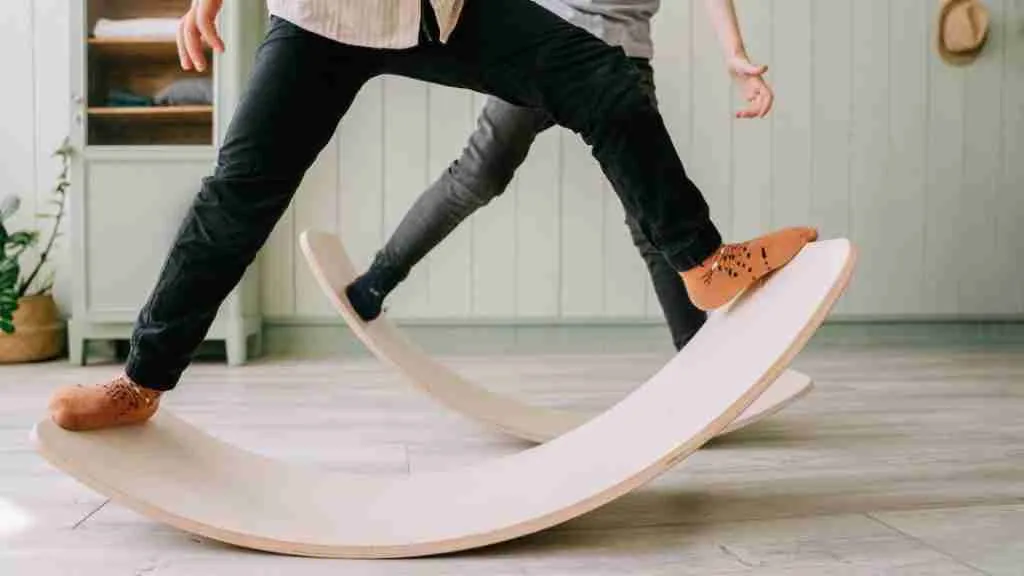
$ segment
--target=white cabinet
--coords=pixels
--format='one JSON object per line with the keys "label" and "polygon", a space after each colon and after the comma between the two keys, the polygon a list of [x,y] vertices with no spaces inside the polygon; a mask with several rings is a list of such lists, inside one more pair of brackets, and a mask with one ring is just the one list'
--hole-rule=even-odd
{"label": "white cabinet", "polygon": [[177,152],[170,158],[163,158],[158,154],[139,154],[132,156],[121,153],[108,156],[98,155],[87,157],[81,177],[84,181],[83,209],[84,255],[86,264],[85,289],[85,304],[92,317],[124,321],[133,319],[136,312],[144,303],[159,273],[163,253],[173,240],[178,224],[187,211],[190,197],[195,191],[198,181],[209,172],[208,152],[200,152],[190,161]]}
{"label": "white cabinet", "polygon": [[[236,102],[261,32],[263,2],[227,0],[222,15],[222,34],[231,50],[214,58],[213,70],[205,75],[212,87],[213,101],[207,105],[124,105],[123,94],[146,97],[173,80],[190,76],[177,70],[177,54],[173,41],[148,38],[97,38],[92,34],[98,18],[118,19],[181,16],[190,0],[78,0],[72,12],[72,141],[76,150],[69,203],[73,260],[73,304],[68,333],[71,362],[85,363],[85,343],[90,340],[128,340],[137,315],[152,291],[176,233],[204,178],[213,171],[219,134]],[[224,341],[229,364],[244,364],[250,351],[259,352],[261,323],[259,308],[256,263],[222,305],[207,340]]]}

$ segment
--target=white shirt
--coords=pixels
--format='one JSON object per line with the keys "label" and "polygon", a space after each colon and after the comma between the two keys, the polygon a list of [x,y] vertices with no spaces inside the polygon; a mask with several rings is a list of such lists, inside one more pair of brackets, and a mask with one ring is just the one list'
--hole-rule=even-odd
{"label": "white shirt", "polygon": [[[350,45],[374,48],[399,49],[417,46],[420,28],[421,0],[267,0],[267,6],[270,13],[313,33]],[[446,42],[458,22],[464,0],[431,0],[438,24],[441,42]]]}

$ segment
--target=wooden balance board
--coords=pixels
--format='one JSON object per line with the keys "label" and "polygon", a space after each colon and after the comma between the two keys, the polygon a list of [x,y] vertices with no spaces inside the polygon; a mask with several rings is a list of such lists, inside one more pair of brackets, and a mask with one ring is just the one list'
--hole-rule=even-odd
{"label": "wooden balance board", "polygon": [[[690,343],[649,380],[612,408],[551,440],[518,453],[451,470],[385,479],[365,477],[270,459],[220,441],[164,410],[145,425],[84,433],[65,432],[47,419],[35,425],[32,435],[37,450],[54,465],[116,501],[154,519],[206,537],[249,548],[296,555],[363,558],[424,556],[480,547],[536,532],[579,516],[640,487],[687,457],[729,425],[763,393],[814,334],[850,281],[856,254],[846,239],[810,244],[786,267],[712,317]],[[697,394],[679,382],[715,382]]]}
{"label": "wooden balance board", "polygon": [[[384,315],[369,323],[360,320],[343,291],[357,276],[356,269],[337,235],[307,230],[300,235],[300,245],[311,272],[335,309],[361,341],[382,361],[393,366],[416,387],[447,407],[465,416],[519,438],[535,442],[545,442],[579,426],[587,420],[585,415],[530,405],[508,396],[493,393],[485,387],[470,381],[434,359],[413,343]],[[719,435],[727,434],[771,416],[809,392],[813,387],[812,380],[806,375],[788,369],[734,421],[730,423]],[[678,385],[689,388],[692,394],[699,394],[704,386],[716,386],[714,379],[703,382],[678,381]]]}

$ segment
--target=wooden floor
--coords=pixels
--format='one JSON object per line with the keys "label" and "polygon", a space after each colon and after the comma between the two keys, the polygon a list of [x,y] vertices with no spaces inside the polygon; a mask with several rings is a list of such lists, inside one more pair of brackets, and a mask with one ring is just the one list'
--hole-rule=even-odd
{"label": "wooden floor", "polygon": [[[769,421],[713,443],[651,485],[593,513],[538,535],[466,554],[408,561],[352,562],[289,558],[227,547],[152,522],[103,499],[45,464],[31,449],[26,435],[54,385],[101,380],[117,371],[115,363],[75,369],[63,363],[0,368],[0,575],[56,574],[139,575],[319,574],[595,575],[606,574],[1024,574],[1024,348],[945,345],[877,346],[835,343],[808,348],[793,366],[815,377],[817,389],[797,405]],[[441,469],[520,450],[524,446],[437,408],[374,360],[359,358],[307,360],[270,359],[232,370],[214,362],[196,365],[165,403],[182,416],[234,443],[277,457],[370,474],[388,475]],[[589,354],[575,350],[570,354],[451,357],[451,364],[480,381],[538,403],[593,412],[610,405],[660,366],[665,354]],[[680,383],[698,389],[715,383]]]}

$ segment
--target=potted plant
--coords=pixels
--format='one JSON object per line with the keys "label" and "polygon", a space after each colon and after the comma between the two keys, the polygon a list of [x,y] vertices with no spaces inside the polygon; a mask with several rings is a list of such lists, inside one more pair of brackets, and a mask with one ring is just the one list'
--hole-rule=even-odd
{"label": "potted plant", "polygon": [[62,326],[52,294],[54,273],[48,267],[56,240],[60,235],[60,226],[65,214],[65,202],[68,188],[71,148],[66,140],[54,154],[61,159],[62,167],[53,191],[54,197],[50,202],[57,208],[52,212],[38,216],[52,220],[50,232],[34,264],[23,267],[23,263],[32,252],[40,247],[41,233],[35,230],[11,231],[5,226],[20,206],[20,198],[12,195],[0,200],[0,363],[19,363],[50,359],[60,354],[62,347]]}

